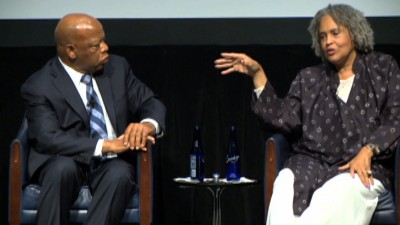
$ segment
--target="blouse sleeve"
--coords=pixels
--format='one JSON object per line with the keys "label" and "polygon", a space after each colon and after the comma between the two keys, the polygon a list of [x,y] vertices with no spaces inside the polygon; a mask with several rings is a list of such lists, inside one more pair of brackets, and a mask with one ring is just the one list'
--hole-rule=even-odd
{"label": "blouse sleeve", "polygon": [[396,61],[390,56],[391,60],[385,66],[381,66],[376,68],[381,68],[381,72],[383,71],[388,75],[388,80],[387,87],[382,87],[377,91],[385,92],[386,99],[385,103],[380,111],[380,115],[378,125],[371,134],[366,143],[372,143],[378,146],[381,151],[380,155],[384,157],[386,155],[391,155],[393,152],[400,136],[400,73],[398,65]]}
{"label": "blouse sleeve", "polygon": [[301,88],[300,75],[298,75],[292,83],[288,93],[285,98],[279,98],[276,93],[270,82],[267,83],[264,89],[261,94],[258,98],[254,97],[252,101],[252,108],[257,117],[263,121],[267,125],[286,133],[290,132],[301,127]]}

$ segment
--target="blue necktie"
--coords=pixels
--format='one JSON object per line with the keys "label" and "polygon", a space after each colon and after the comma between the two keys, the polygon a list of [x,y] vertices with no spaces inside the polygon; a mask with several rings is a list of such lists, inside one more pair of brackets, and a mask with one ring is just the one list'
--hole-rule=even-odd
{"label": "blue necktie", "polygon": [[87,74],[83,74],[85,75],[82,75],[81,82],[85,83],[87,88],[86,92],[88,103],[87,101],[87,106],[86,108],[89,114],[90,118],[90,137],[93,138],[98,138],[105,139],[108,137],[103,111],[98,97],[96,93],[93,88],[92,76]]}

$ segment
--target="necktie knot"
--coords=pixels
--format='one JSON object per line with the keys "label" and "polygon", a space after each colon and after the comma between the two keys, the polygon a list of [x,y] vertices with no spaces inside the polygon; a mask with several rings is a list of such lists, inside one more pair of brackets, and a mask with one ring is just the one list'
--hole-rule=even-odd
{"label": "necktie knot", "polygon": [[83,74],[80,81],[86,84],[87,85],[93,86],[92,85],[92,76],[88,74]]}

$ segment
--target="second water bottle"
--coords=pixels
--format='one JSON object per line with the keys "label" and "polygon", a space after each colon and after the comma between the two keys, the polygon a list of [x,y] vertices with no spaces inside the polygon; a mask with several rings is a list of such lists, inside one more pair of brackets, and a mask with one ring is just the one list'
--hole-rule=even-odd
{"label": "second water bottle", "polygon": [[237,145],[236,136],[236,130],[234,126],[232,126],[230,130],[230,140],[229,147],[227,155],[226,168],[226,179],[229,181],[236,181],[240,180],[240,166],[239,153]]}

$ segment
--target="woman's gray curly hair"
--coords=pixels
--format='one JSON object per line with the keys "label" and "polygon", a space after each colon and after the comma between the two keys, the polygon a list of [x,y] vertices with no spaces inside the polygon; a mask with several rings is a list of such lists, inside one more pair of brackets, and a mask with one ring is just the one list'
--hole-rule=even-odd
{"label": "woman's gray curly hair", "polygon": [[310,32],[312,39],[312,48],[314,49],[316,56],[321,57],[325,61],[326,59],[322,51],[320,39],[320,24],[322,17],[327,15],[331,16],[335,23],[341,26],[347,27],[354,42],[356,49],[360,52],[368,52],[373,50],[374,44],[374,35],[373,30],[361,11],[357,10],[352,7],[348,5],[342,4],[336,4],[334,5],[330,4],[325,8],[319,10],[311,21],[308,30]]}

